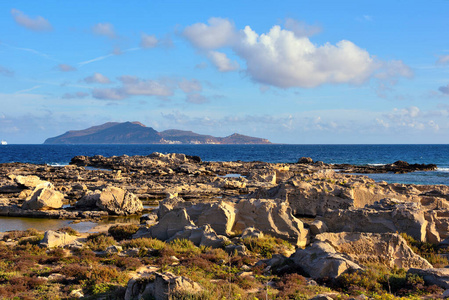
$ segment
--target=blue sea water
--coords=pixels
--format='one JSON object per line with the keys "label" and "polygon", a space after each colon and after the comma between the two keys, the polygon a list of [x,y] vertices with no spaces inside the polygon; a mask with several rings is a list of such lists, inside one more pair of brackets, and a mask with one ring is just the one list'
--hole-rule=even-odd
{"label": "blue sea water", "polygon": [[111,156],[130,155],[148,155],[154,152],[169,153],[181,153],[200,156],[203,161],[261,161],[281,163],[294,163],[301,157],[310,157],[315,161],[322,161],[326,163],[344,163],[360,165],[373,164],[386,164],[401,160],[411,163],[432,163],[438,165],[438,170],[430,172],[417,172],[406,174],[374,174],[368,175],[376,180],[384,180],[388,182],[423,184],[449,184],[449,145],[294,145],[274,144],[272,145],[8,145],[0,146],[0,163],[15,162],[56,165],[65,165],[69,163],[72,157],[79,155],[91,156],[96,155]]}

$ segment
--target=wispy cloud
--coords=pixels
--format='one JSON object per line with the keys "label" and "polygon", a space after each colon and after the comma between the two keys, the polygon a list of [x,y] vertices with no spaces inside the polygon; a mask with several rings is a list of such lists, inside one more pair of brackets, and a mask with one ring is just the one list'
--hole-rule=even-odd
{"label": "wispy cloud", "polygon": [[23,12],[16,9],[12,9],[11,14],[17,24],[30,30],[37,31],[49,31],[53,29],[49,21],[40,16],[38,16],[34,18],[32,18],[23,13]]}
{"label": "wispy cloud", "polygon": [[27,52],[40,56],[44,58],[53,61],[58,62],[60,61],[56,59],[45,53],[30,48],[16,47],[5,43],[1,43],[1,45],[3,45],[9,48],[13,49]]}
{"label": "wispy cloud", "polygon": [[13,94],[19,94],[26,93],[39,88],[41,87],[41,85],[37,85],[35,86],[34,86],[30,88],[22,90],[17,91]]}
{"label": "wispy cloud", "polygon": [[8,69],[0,65],[0,75],[1,75],[5,76],[10,77],[14,76],[14,71]]}
{"label": "wispy cloud", "polygon": [[92,59],[78,63],[79,66],[81,67],[85,65],[89,64],[93,62],[100,61],[107,58],[116,55],[114,54],[109,54],[107,55],[106,55],[94,58],[95,59]]}
{"label": "wispy cloud", "polygon": [[81,67],[88,64],[106,59],[107,58],[119,55],[124,53],[136,51],[142,49],[137,47],[135,48],[131,48],[123,50],[120,50],[120,53],[117,53],[116,51],[106,55],[101,56],[85,61],[78,63],[78,66]]}

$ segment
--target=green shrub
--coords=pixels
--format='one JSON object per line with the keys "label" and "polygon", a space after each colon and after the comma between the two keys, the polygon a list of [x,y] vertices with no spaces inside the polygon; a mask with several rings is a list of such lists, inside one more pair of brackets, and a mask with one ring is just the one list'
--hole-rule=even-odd
{"label": "green shrub", "polygon": [[265,236],[258,238],[250,237],[243,239],[243,244],[247,247],[249,251],[260,255],[265,258],[271,258],[273,254],[286,254],[287,251],[294,249],[292,245],[286,241],[281,239],[269,236]]}
{"label": "green shrub", "polygon": [[417,254],[424,258],[436,268],[444,267],[449,265],[449,262],[447,258],[440,255],[441,251],[438,247],[438,245],[418,241],[413,238],[405,233],[399,234],[402,236],[412,250]]}
{"label": "green shrub", "polygon": [[87,241],[86,245],[90,248],[95,251],[103,251],[108,247],[112,245],[116,244],[116,242],[113,237],[105,235],[106,234],[97,233],[96,234],[92,234],[87,237]]}
{"label": "green shrub", "polygon": [[128,239],[131,239],[133,234],[135,234],[139,228],[139,226],[134,224],[130,224],[132,225],[115,225],[111,226],[108,230],[108,232],[116,241],[120,241]]}
{"label": "green shrub", "polygon": [[58,232],[67,233],[70,235],[74,236],[78,236],[79,234],[80,233],[76,230],[72,228],[67,226],[68,227],[65,227],[58,229]]}
{"label": "green shrub", "polygon": [[125,249],[134,248],[147,248],[151,249],[160,250],[166,247],[166,243],[157,239],[149,238],[139,238],[137,239],[127,240],[121,242],[121,246]]}

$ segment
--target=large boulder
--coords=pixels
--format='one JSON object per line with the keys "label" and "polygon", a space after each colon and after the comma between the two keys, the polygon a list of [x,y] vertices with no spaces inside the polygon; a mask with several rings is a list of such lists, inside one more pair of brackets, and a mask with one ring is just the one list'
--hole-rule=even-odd
{"label": "large boulder", "polygon": [[348,271],[357,270],[361,269],[361,266],[354,262],[347,256],[338,252],[328,243],[320,241],[316,241],[310,246],[304,249],[298,249],[290,258],[296,266],[300,268],[310,276],[315,279],[324,278],[336,278]]}
{"label": "large boulder", "polygon": [[243,199],[238,202],[235,207],[237,211],[236,214],[236,220],[233,229],[235,231],[242,231],[249,227],[254,227],[267,234],[289,241],[295,245],[303,248],[308,242],[309,232],[308,234],[308,229],[304,228],[304,224],[298,219],[294,217],[288,203],[282,201],[262,199]]}
{"label": "large boulder", "polygon": [[373,263],[377,264],[380,263],[390,267],[405,268],[403,269],[416,268],[425,269],[432,268],[432,265],[426,260],[413,252],[404,239],[399,234],[393,233],[385,233],[381,234],[371,233],[341,232],[343,233],[323,233],[316,236],[315,240],[326,242],[332,245],[337,251],[349,255],[351,259],[360,264]]}
{"label": "large boulder", "polygon": [[82,196],[80,200],[79,200],[75,203],[75,207],[78,209],[89,209],[96,208],[98,204],[96,204],[100,197],[101,191],[97,190],[93,192],[92,191],[88,191],[84,196]]}
{"label": "large boulder", "polygon": [[215,232],[220,235],[228,235],[232,233],[232,229],[235,221],[235,216],[236,210],[233,203],[222,201],[214,203],[199,203],[193,204],[192,202],[186,201],[174,194],[169,194],[164,200],[159,203],[159,208],[157,213],[159,219],[162,219],[166,214],[174,209],[185,208],[190,219],[197,226],[210,225]]}
{"label": "large boulder", "polygon": [[438,268],[424,269],[410,268],[407,273],[408,274],[416,274],[422,277],[427,284],[432,285],[436,285],[444,289],[449,289],[449,268]]}
{"label": "large boulder", "polygon": [[40,242],[39,245],[42,247],[52,248],[56,247],[65,246],[70,244],[74,242],[77,238],[76,236],[71,235],[66,232],[60,232],[49,230],[45,232],[44,237]]}
{"label": "large boulder", "polygon": [[42,185],[43,184],[49,186],[52,184],[47,181],[44,181],[39,178],[39,177],[34,175],[30,175],[26,176],[19,175],[17,176],[13,176],[14,181],[19,185],[24,187],[27,188],[33,189],[37,187],[38,185]]}
{"label": "large boulder", "polygon": [[142,299],[146,299],[148,298],[158,300],[181,299],[181,298],[194,295],[201,292],[202,288],[197,283],[186,277],[182,276],[177,276],[169,272],[165,272],[163,273],[155,273],[155,278],[153,282],[148,278],[133,278],[128,282],[125,294],[125,300]]}
{"label": "large boulder", "polygon": [[227,235],[231,234],[233,225],[234,225],[236,217],[236,210],[232,204],[222,201],[217,203],[209,204],[198,217],[195,223],[198,226],[210,225],[211,229],[212,227],[216,233],[220,235]]}
{"label": "large boulder", "polygon": [[392,199],[386,199],[370,207],[355,209],[338,209],[326,212],[324,216],[319,218],[327,225],[329,232],[370,232],[374,233],[403,232],[408,234],[418,241],[427,242],[428,232],[428,223],[424,217],[424,213],[419,203],[409,203],[397,201],[392,201]]}
{"label": "large boulder", "polygon": [[129,192],[119,188],[115,187],[108,187],[102,191],[99,198],[96,202],[97,207],[108,212],[109,213],[119,215],[125,215],[134,214],[143,210],[143,205],[137,196]]}
{"label": "large boulder", "polygon": [[133,236],[133,238],[138,238],[147,237],[156,238],[160,240],[165,241],[175,236],[178,232],[182,232],[186,227],[190,226],[194,227],[195,225],[190,219],[185,208],[178,208],[180,209],[175,209],[169,212],[162,217],[157,224],[148,228],[142,228],[137,231]]}
{"label": "large boulder", "polygon": [[33,192],[29,198],[22,205],[22,209],[39,210],[44,210],[57,209],[62,207],[64,195],[61,193],[49,187],[45,187],[41,188],[38,186]]}

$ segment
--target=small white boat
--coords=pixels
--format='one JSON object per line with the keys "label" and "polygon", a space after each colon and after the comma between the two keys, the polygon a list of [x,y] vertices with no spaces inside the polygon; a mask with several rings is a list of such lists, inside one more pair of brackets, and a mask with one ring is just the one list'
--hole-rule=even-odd
{"label": "small white boat", "polygon": [[7,142],[3,140],[1,140],[1,145],[7,145]]}

